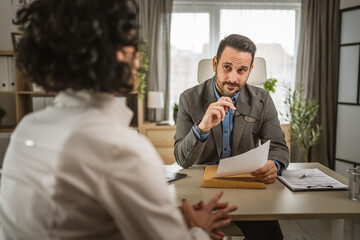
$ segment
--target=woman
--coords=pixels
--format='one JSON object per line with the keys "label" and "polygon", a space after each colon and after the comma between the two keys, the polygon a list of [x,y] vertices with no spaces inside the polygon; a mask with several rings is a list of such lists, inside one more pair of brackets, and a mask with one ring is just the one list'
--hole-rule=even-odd
{"label": "woman", "polygon": [[224,235],[216,229],[232,222],[228,214],[237,207],[228,207],[226,203],[218,203],[222,193],[217,193],[207,205],[200,203],[192,207],[186,199],[178,212],[169,196],[160,158],[152,146],[146,139],[132,131],[128,126],[132,116],[131,111],[115,101],[115,95],[125,95],[132,89],[133,75],[138,65],[136,50],[138,35],[138,28],[136,19],[135,4],[129,0],[38,0],[19,12],[18,16],[24,35],[20,43],[17,58],[18,66],[28,79],[40,85],[47,91],[59,92],[52,106],[24,117],[13,133],[4,161],[1,183],[0,220],[1,224],[0,239],[186,239],[208,239],[210,234],[212,238],[220,238]]}

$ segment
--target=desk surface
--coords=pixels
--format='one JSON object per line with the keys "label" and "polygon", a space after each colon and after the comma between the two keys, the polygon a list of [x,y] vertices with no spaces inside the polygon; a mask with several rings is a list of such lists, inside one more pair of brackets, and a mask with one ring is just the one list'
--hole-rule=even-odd
{"label": "desk surface", "polygon": [[[293,192],[290,190],[277,179],[274,184],[267,184],[265,189],[235,189],[201,188],[204,166],[195,166],[189,169],[183,169],[178,166],[172,165],[168,165],[165,169],[188,174],[186,178],[181,179],[169,184],[169,190],[178,205],[182,204],[180,199],[185,198],[189,200],[193,203],[203,200],[206,202],[217,192],[221,190],[225,192],[221,200],[238,206],[238,210],[232,214],[234,220],[262,220],[285,219],[300,219],[343,218],[360,218],[360,202],[349,200],[347,191],[329,191],[307,192]],[[345,184],[348,184],[348,179],[318,163],[291,163],[288,169],[311,168],[317,168],[332,177]]]}

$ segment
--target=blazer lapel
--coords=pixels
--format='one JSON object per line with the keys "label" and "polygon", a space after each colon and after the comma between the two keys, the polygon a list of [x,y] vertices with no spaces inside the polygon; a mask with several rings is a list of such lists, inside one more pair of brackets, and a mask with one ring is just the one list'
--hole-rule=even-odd
{"label": "blazer lapel", "polygon": [[[207,87],[204,97],[204,103],[203,105],[204,115],[206,111],[211,103],[216,102],[216,97],[214,92],[213,79],[213,77],[211,80],[206,83],[207,84],[206,89]],[[219,123],[219,124],[211,129],[211,133],[213,136],[215,142],[218,155],[219,159],[221,154],[222,134],[222,130],[221,123]]]}
{"label": "blazer lapel", "polygon": [[[242,116],[235,117],[234,115],[233,123],[234,122],[232,134],[232,152],[235,153],[238,148],[239,143],[244,131],[246,124],[246,122]],[[244,115],[249,115],[251,110],[251,106],[246,103],[242,101],[241,100],[239,95],[239,98],[237,102],[235,108],[236,106],[237,111]]]}

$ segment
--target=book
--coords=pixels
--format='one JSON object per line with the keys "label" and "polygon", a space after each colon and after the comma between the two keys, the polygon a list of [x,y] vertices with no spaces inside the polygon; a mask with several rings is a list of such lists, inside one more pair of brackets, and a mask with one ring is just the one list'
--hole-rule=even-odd
{"label": "book", "polygon": [[282,172],[282,176],[277,177],[282,183],[292,191],[319,191],[344,190],[348,190],[348,186],[338,181],[324,173],[315,167],[314,169],[304,169],[286,170]]}

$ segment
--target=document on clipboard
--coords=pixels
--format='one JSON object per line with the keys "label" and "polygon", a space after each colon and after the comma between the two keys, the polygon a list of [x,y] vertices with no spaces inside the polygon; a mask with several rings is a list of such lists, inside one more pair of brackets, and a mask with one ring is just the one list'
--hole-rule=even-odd
{"label": "document on clipboard", "polygon": [[283,183],[292,191],[321,191],[344,190],[348,190],[348,186],[342,183],[327,175],[315,167],[314,169],[306,169],[286,170],[282,172],[282,176],[276,177]]}

